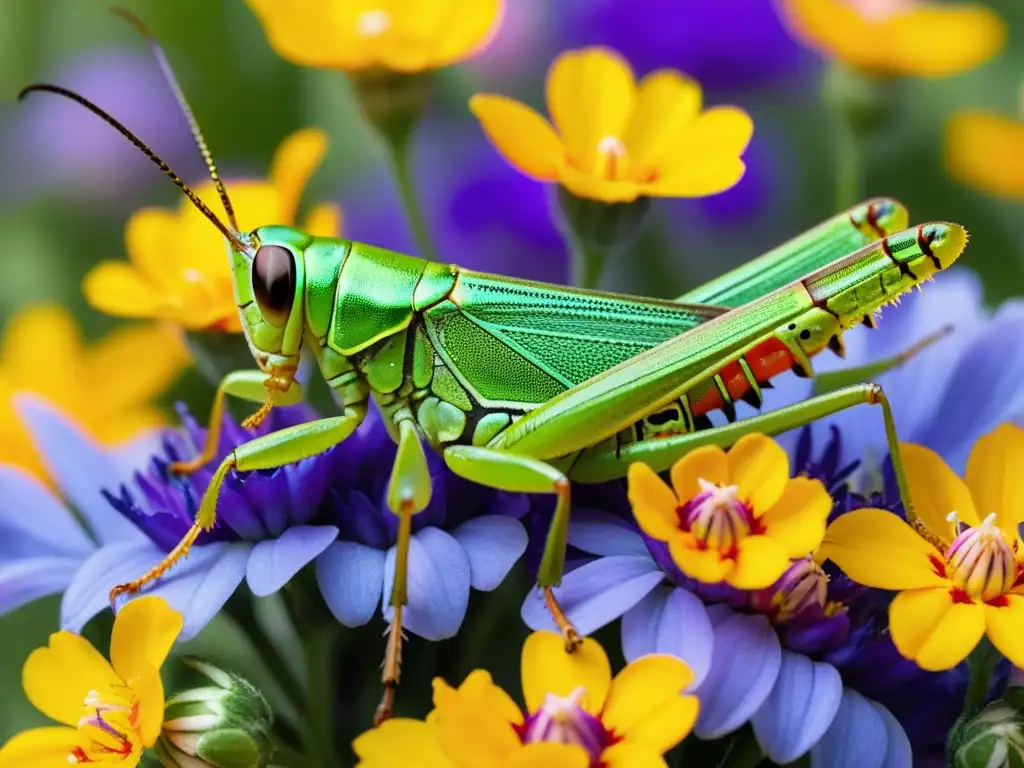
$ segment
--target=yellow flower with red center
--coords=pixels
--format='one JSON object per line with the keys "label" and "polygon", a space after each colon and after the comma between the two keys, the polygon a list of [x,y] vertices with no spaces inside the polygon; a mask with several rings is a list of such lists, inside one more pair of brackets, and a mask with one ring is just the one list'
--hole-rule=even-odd
{"label": "yellow flower with red center", "polygon": [[[1007,198],[1024,199],[1024,120],[984,110],[964,110],[954,114],[947,122],[945,134],[945,163],[950,176],[966,186]],[[1021,115],[1024,116],[1024,88],[1021,94]]]}
{"label": "yellow flower with red center", "polygon": [[364,768],[531,768],[535,766],[630,768],[634,766],[665,766],[661,755],[679,743],[691,730],[700,708],[696,697],[681,695],[694,677],[684,661],[669,655],[649,655],[633,661],[613,679],[608,657],[597,642],[587,637],[573,654],[566,654],[562,636],[549,632],[535,632],[527,639],[522,652],[522,682],[525,711],[482,670],[473,671],[456,690],[438,678],[434,682],[434,709],[425,721],[394,719],[358,737],[352,745]]}
{"label": "yellow flower with red center", "polygon": [[790,478],[788,454],[774,441],[758,433],[741,438],[728,452],[716,446],[705,446],[690,452],[671,467],[671,488],[647,464],[635,463],[628,470],[628,493],[638,525],[648,536],[667,543],[672,560],[688,576],[706,583],[726,582],[736,588],[750,590],[771,587],[790,566],[790,559],[806,556],[819,546],[833,501],[821,481],[802,477]]}
{"label": "yellow flower with red center", "polygon": [[[144,208],[133,215],[126,228],[126,246],[129,262],[103,262],[90,271],[82,284],[87,300],[99,310],[115,316],[167,319],[189,330],[241,331],[240,319],[223,235],[183,196],[177,211],[160,208]],[[243,228],[251,229],[270,224],[294,225],[302,191],[327,150],[327,138],[320,130],[305,129],[288,136],[275,153],[268,181],[237,181],[226,184]],[[333,204],[322,204],[312,209],[302,226],[310,234],[337,237],[341,228],[341,211]],[[211,181],[196,186],[195,192],[212,206],[218,199]]]}
{"label": "yellow flower with red center", "polygon": [[1017,527],[1024,514],[1024,430],[1006,423],[978,440],[970,453],[964,480],[957,476],[938,455],[923,446],[904,444],[901,449],[909,490],[920,527],[918,531],[893,513],[875,509],[861,509],[844,514],[830,525],[820,551],[855,581],[864,585],[899,592],[889,607],[890,634],[897,650],[926,670],[950,669],[967,657],[984,635],[1016,666],[1024,666],[1024,564]]}
{"label": "yellow flower with red center", "polygon": [[23,668],[23,686],[30,701],[42,713],[64,725],[38,728],[14,736],[0,748],[0,768],[48,768],[85,763],[115,764],[127,768],[138,765],[144,749],[152,746],[159,736],[164,713],[164,692],[159,670],[182,627],[182,617],[158,597],[145,597],[127,604],[116,617],[110,644],[110,663],[86,639],[64,630],[50,636],[49,645],[31,653]]}
{"label": "yellow flower with red center", "polygon": [[552,65],[547,78],[547,106],[554,126],[527,106],[500,95],[476,94],[469,104],[489,138],[506,160],[526,175],[545,182],[557,182],[577,196],[609,202],[629,202],[640,196],[693,197],[715,194],[737,184],[746,169],[741,157],[752,137],[753,123],[746,111],[726,105],[702,110],[702,90],[696,81],[670,69],[653,72],[637,83],[629,64],[616,52],[598,46],[561,54]]}
{"label": "yellow flower with red center", "polygon": [[21,466],[40,478],[46,478],[46,470],[15,409],[15,396],[27,392],[38,394],[68,415],[98,441],[110,445],[124,442],[146,430],[164,426],[168,421],[163,411],[153,405],[151,401],[166,390],[189,364],[189,355],[179,334],[167,326],[151,325],[120,328],[94,343],[85,343],[74,317],[60,305],[45,304],[27,307],[13,316],[0,335],[0,462]]}
{"label": "yellow flower with red center", "polygon": [[780,9],[794,35],[811,48],[852,68],[883,76],[945,77],[969,70],[987,61],[1002,49],[1006,38],[1006,24],[996,13],[981,3],[939,3],[916,0],[780,0]]}
{"label": "yellow flower with red center", "polygon": [[271,45],[279,56],[297,65],[354,71],[377,67],[405,73],[441,68],[472,57],[486,47],[500,26],[505,10],[505,0],[434,0],[412,4],[401,0],[246,0],[259,19]]}

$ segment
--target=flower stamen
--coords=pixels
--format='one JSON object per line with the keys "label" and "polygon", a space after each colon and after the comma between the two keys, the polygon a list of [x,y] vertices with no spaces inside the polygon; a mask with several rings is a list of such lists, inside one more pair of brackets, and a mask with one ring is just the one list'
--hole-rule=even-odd
{"label": "flower stamen", "polygon": [[751,508],[739,499],[737,485],[720,486],[698,477],[701,492],[683,506],[678,512],[683,527],[709,548],[717,550],[728,556],[734,556],[740,540],[755,532],[755,521]]}
{"label": "flower stamen", "polygon": [[964,596],[972,600],[991,601],[1005,594],[1013,587],[1017,569],[1013,550],[996,523],[996,513],[990,513],[979,526],[966,528],[957,536],[946,552],[946,560],[950,568],[950,577],[956,588],[963,591]]}
{"label": "flower stamen", "polygon": [[528,720],[523,729],[522,740],[524,744],[539,742],[559,743],[580,746],[586,751],[591,760],[591,765],[596,765],[601,753],[613,740],[599,719],[582,708],[581,701],[586,689],[580,685],[567,696],[558,696],[548,692],[542,705]]}
{"label": "flower stamen", "polygon": [[621,160],[626,157],[627,151],[623,142],[617,137],[608,135],[602,138],[597,144],[597,155],[595,171],[598,176],[611,180],[617,180],[623,171]]}

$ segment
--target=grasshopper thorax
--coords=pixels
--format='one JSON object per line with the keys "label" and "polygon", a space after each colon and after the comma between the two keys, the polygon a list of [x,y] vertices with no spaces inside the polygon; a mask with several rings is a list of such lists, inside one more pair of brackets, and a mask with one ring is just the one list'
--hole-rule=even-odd
{"label": "grasshopper thorax", "polygon": [[265,226],[238,238],[242,247],[228,242],[235,297],[238,304],[242,328],[254,359],[261,370],[273,376],[279,376],[289,382],[297,367],[303,339],[305,274],[303,253],[312,238],[306,233],[284,226]]}

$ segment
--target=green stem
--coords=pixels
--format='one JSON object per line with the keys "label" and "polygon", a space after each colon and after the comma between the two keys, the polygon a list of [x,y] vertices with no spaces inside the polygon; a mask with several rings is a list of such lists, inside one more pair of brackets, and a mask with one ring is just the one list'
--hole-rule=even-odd
{"label": "green stem", "polygon": [[567,241],[571,258],[571,285],[582,288],[591,289],[596,288],[601,276],[607,256],[604,250],[597,247],[587,247],[578,237],[569,237]]}
{"label": "green stem", "polygon": [[304,630],[303,634],[306,656],[308,709],[305,733],[307,765],[311,768],[335,768],[341,763],[335,750],[333,736],[333,710],[332,681],[333,653],[338,633],[338,625],[332,622]]}
{"label": "green stem", "polygon": [[981,641],[968,657],[968,668],[970,672],[970,679],[964,702],[963,713],[965,717],[970,718],[982,709],[991,689],[992,674],[1000,656],[986,636]]}
{"label": "green stem", "polygon": [[437,254],[428,235],[424,216],[416,195],[412,176],[409,150],[410,136],[386,139],[393,173],[406,214],[422,257],[432,261],[437,261]]}
{"label": "green stem", "polygon": [[306,756],[279,740],[275,740],[274,747],[274,752],[270,764],[272,768],[305,768],[308,763]]}

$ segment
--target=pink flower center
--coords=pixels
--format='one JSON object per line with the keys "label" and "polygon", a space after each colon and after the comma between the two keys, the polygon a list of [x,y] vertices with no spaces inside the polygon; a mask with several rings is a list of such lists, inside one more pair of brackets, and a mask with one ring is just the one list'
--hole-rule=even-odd
{"label": "pink flower center", "polygon": [[547,742],[581,746],[589,756],[591,766],[599,766],[601,753],[614,741],[611,733],[604,727],[599,718],[584,710],[579,704],[586,690],[581,685],[564,697],[548,693],[540,708],[528,718],[522,729],[522,743]]}
{"label": "pink flower center", "polygon": [[139,726],[139,701],[133,690],[125,685],[99,692],[94,690],[89,693],[84,702],[84,712],[77,725],[84,746],[75,747],[68,757],[68,764],[99,763],[120,763],[131,756],[136,745],[142,741]]}
{"label": "pink flower center", "polygon": [[760,531],[749,505],[738,498],[738,486],[733,485],[721,487],[700,478],[698,482],[702,491],[679,509],[678,513],[682,527],[691,533],[708,548],[716,550],[728,556],[735,556],[740,539]]}
{"label": "pink flower center", "polygon": [[[946,560],[949,567],[950,577],[956,587],[962,590],[969,599],[991,601],[1007,593],[1013,586],[1016,578],[1017,566],[1013,550],[1000,529],[995,524],[995,514],[991,513],[978,527],[965,528],[953,541],[946,553]],[[955,513],[950,517],[955,521]]]}

